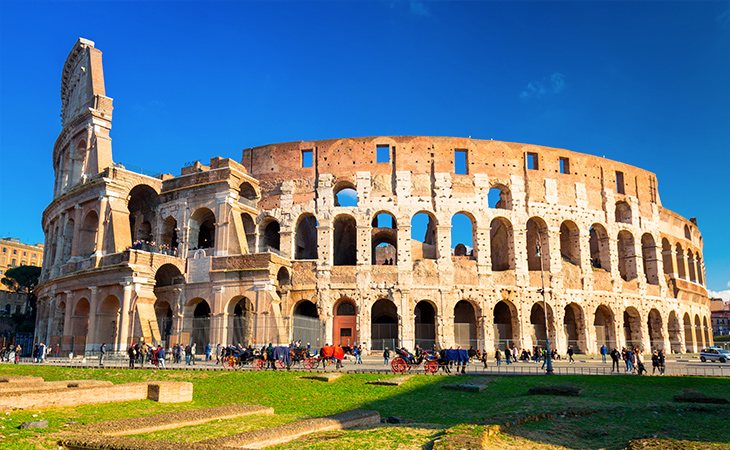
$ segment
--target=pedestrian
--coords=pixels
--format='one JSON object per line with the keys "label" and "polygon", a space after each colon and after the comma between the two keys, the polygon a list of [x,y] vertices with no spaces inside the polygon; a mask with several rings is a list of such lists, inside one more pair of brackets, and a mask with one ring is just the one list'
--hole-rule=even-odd
{"label": "pedestrian", "polygon": [[47,346],[43,343],[45,342],[41,342],[39,351],[40,363],[43,363],[46,357],[47,351]]}
{"label": "pedestrian", "polygon": [[216,365],[218,365],[221,361],[221,345],[219,342],[216,346]]}
{"label": "pedestrian", "polygon": [[157,349],[157,353],[158,363],[160,367],[164,369],[165,367],[165,359],[166,353],[164,348],[160,345],[158,345]]}
{"label": "pedestrian", "polygon": [[501,364],[501,359],[502,359],[500,351],[498,347],[495,352],[495,358],[497,367],[499,367]]}
{"label": "pedestrian", "polygon": [[191,363],[191,347],[189,343],[188,345],[186,345],[184,350],[185,360],[186,365],[190,365]]}
{"label": "pedestrian", "polygon": [[615,368],[615,372],[619,372],[619,360],[621,356],[620,352],[615,348],[611,351],[610,355],[612,360],[612,366],[611,373],[613,373]]}
{"label": "pedestrian", "polygon": [[144,368],[145,361],[148,354],[148,346],[146,343],[142,343],[139,350],[140,354],[141,367]]}
{"label": "pedestrian", "polygon": [[659,358],[659,364],[660,374],[664,376],[665,370],[665,365],[666,361],[665,354],[663,350],[659,350],[658,354]]}
{"label": "pedestrian", "polygon": [[505,350],[505,361],[507,365],[509,365],[511,364],[512,354],[509,347],[506,347]]}
{"label": "pedestrian", "polygon": [[104,365],[104,359],[106,351],[106,343],[102,343],[99,350],[99,367],[103,367]]}
{"label": "pedestrian", "polygon": [[17,344],[15,348],[15,351],[14,364],[18,364],[19,363],[19,359],[22,351],[22,348],[20,344]]}
{"label": "pedestrian", "polygon": [[602,358],[602,362],[604,363],[608,362],[605,360],[607,360],[606,356],[608,352],[607,348],[605,344],[603,344],[600,349],[600,353]]}
{"label": "pedestrian", "polygon": [[191,353],[190,357],[192,365],[196,365],[195,364],[197,349],[197,345],[198,344],[194,343],[191,345],[191,349],[190,353]]}
{"label": "pedestrian", "polygon": [[211,347],[210,343],[206,343],[206,345],[204,349],[205,355],[205,360],[206,362],[211,360]]}
{"label": "pedestrian", "polygon": [[383,352],[384,364],[386,367],[389,363],[390,355],[390,351],[388,347],[386,346]]}
{"label": "pedestrian", "polygon": [[481,353],[481,361],[483,365],[483,368],[486,369],[488,368],[488,359],[487,352],[485,351]]}
{"label": "pedestrian", "polygon": [[575,360],[573,358],[574,350],[573,352],[572,346],[569,346],[567,352],[567,353],[569,360],[568,359],[569,364],[574,364],[575,362]]}
{"label": "pedestrian", "polygon": [[651,362],[652,360],[652,375],[653,375],[658,371],[660,371],[659,366],[659,357],[658,352],[659,351],[655,350],[652,353]]}
{"label": "pedestrian", "polygon": [[128,348],[127,352],[129,359],[129,363],[128,367],[132,369],[136,368],[135,367],[135,361],[137,356],[137,352],[134,343]]}
{"label": "pedestrian", "polygon": [[638,374],[639,375],[641,375],[647,372],[641,358],[641,354],[638,348],[635,348],[634,354],[636,359],[636,366]]}
{"label": "pedestrian", "polygon": [[632,374],[634,370],[633,359],[634,358],[633,351],[629,348],[630,349],[626,349],[625,355],[626,369],[626,373],[632,372]]}

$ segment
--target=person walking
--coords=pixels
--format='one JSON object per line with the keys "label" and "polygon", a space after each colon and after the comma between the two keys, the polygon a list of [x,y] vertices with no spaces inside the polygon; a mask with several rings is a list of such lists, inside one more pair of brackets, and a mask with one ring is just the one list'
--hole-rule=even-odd
{"label": "person walking", "polygon": [[569,360],[568,359],[569,364],[574,364],[575,362],[575,360],[573,358],[574,350],[573,352],[572,346],[569,346],[567,352],[567,353]]}
{"label": "person walking", "polygon": [[508,346],[505,349],[505,361],[507,365],[509,365],[511,364],[512,354]]}
{"label": "person walking", "polygon": [[22,350],[22,348],[20,344],[17,344],[15,348],[15,351],[14,364],[18,364]]}
{"label": "person walking", "polygon": [[190,344],[189,344],[185,346],[184,353],[185,361],[186,365],[190,365],[191,359],[191,348]]}
{"label": "person walking", "polygon": [[486,369],[488,368],[488,356],[486,351],[485,351],[481,353],[481,361],[483,365],[483,368]]}
{"label": "person walking", "polygon": [[630,348],[626,350],[625,356],[626,366],[626,373],[630,373],[629,372],[633,373],[634,369],[633,360],[634,357],[633,352]]}
{"label": "person walking", "polygon": [[390,351],[388,347],[386,346],[383,352],[384,364],[386,367],[389,363],[390,357]]}
{"label": "person walking", "polygon": [[498,347],[495,352],[495,359],[497,367],[501,366],[501,362],[502,358],[501,352]]}
{"label": "person walking", "polygon": [[619,372],[619,360],[621,356],[621,355],[617,349],[618,348],[614,348],[611,352],[610,354],[612,361],[612,366],[611,373],[614,373],[614,368],[616,372]]}
{"label": "person walking", "polygon": [[654,375],[658,370],[659,372],[659,357],[658,352],[659,351],[655,350],[652,353],[651,362],[652,360],[652,375]]}
{"label": "person walking", "polygon": [[204,349],[205,355],[205,360],[206,362],[211,360],[211,347],[210,343],[206,343],[206,345]]}
{"label": "person walking", "polygon": [[658,354],[659,360],[659,369],[660,375],[664,375],[665,371],[665,365],[666,361],[665,354],[663,350],[659,350]]}
{"label": "person walking", "polygon": [[103,367],[104,365],[104,361],[106,350],[106,343],[102,343],[99,350],[99,367]]}
{"label": "person walking", "polygon": [[157,353],[159,367],[160,367],[165,370],[165,361],[166,353],[164,347],[158,344]]}
{"label": "person walking", "polygon": [[134,343],[128,349],[127,351],[129,359],[129,363],[128,367],[132,369],[136,368],[135,367],[135,361],[137,354]]}
{"label": "person walking", "polygon": [[193,343],[190,348],[190,358],[192,365],[195,365],[196,353],[197,353],[196,348],[196,343]]}
{"label": "person walking", "polygon": [[608,350],[605,344],[603,344],[600,349],[600,353],[602,358],[602,362],[606,364],[607,360],[606,356],[608,352]]}

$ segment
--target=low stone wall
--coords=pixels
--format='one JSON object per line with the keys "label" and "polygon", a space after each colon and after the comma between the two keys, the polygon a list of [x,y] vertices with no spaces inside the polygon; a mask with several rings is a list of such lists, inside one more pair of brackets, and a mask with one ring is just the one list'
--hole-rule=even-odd
{"label": "low stone wall", "polygon": [[40,378],[40,382],[16,382],[4,384],[0,384],[0,395],[12,393],[58,391],[67,389],[93,387],[112,386],[112,382],[97,380],[77,380],[57,381],[45,382]]}

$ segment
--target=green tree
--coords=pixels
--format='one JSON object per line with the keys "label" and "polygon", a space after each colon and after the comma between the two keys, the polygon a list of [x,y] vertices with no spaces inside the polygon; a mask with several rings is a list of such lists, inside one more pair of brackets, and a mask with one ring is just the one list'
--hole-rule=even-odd
{"label": "green tree", "polygon": [[35,310],[35,301],[34,288],[38,283],[41,271],[41,267],[23,265],[9,269],[5,272],[4,276],[0,282],[15,292],[26,294],[26,314],[31,315]]}

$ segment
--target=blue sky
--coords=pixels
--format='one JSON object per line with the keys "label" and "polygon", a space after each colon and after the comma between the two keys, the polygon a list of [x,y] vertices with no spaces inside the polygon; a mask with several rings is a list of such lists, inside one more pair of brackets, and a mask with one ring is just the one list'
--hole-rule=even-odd
{"label": "blue sky", "polygon": [[42,242],[41,213],[51,199],[53,180],[51,152],[60,128],[60,80],[62,63],[79,35],[95,41],[104,54],[107,94],[114,98],[113,149],[115,161],[151,172],[176,171],[186,162],[218,155],[240,159],[241,148],[282,141],[368,135],[453,135],[542,144],[605,156],[657,172],[663,205],[687,217],[697,217],[704,236],[708,287],[717,291],[730,289],[730,242],[726,234],[730,216],[728,173],[730,166],[730,2],[465,2],[238,2],[176,3],[92,2],[16,3],[0,2],[0,198],[4,213],[0,221],[0,235]]}

